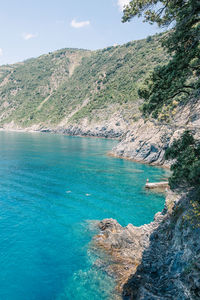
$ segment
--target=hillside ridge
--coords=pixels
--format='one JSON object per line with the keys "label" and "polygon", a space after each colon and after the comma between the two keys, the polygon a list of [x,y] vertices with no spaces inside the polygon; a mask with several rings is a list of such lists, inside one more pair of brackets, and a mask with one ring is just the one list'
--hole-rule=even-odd
{"label": "hillside ridge", "polygon": [[[154,68],[167,62],[169,58],[159,43],[163,34],[159,34],[146,39],[130,42],[123,45],[109,47],[93,51],[81,49],[63,49],[20,63],[0,67],[0,127],[4,130],[34,131],[60,133],[60,134],[110,138],[120,139],[120,143],[113,149],[111,154],[118,157],[132,159],[136,161],[161,165],[166,164],[164,157],[165,150],[172,141],[182,133],[184,129],[192,127],[195,135],[199,136],[200,118],[199,99],[194,99],[185,104],[178,105],[174,103],[170,111],[162,112],[158,120],[145,119],[140,112],[142,101],[137,94],[137,90],[145,78]],[[172,124],[176,123],[176,127]]]}
{"label": "hillside ridge", "polygon": [[0,126],[5,129],[41,130],[56,131],[68,131],[73,127],[79,127],[82,132],[84,126],[89,127],[94,132],[99,125],[102,129],[106,123],[111,124],[113,115],[118,115],[117,125],[113,124],[112,128],[118,137],[125,129],[125,124],[130,125],[140,115],[139,108],[141,102],[137,94],[137,88],[147,73],[151,71],[156,66],[165,62],[168,58],[159,43],[160,35],[157,35],[150,38],[137,41],[130,42],[124,45],[108,47],[101,50],[94,51],[79,49],[63,49],[15,64],[0,67]]}

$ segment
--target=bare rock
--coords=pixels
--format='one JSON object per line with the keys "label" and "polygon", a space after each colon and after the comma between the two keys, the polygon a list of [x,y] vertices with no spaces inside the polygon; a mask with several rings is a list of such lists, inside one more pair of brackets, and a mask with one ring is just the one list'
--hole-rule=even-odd
{"label": "bare rock", "polygon": [[175,138],[179,138],[182,133],[185,129],[191,130],[196,138],[200,140],[200,100],[196,100],[184,106],[179,107],[176,114],[171,119],[169,123],[159,122],[155,120],[148,120],[146,121],[141,118],[131,126],[125,136],[117,146],[112,150],[111,154],[115,156],[134,160],[138,162],[144,162],[149,164],[158,165],[162,165],[169,166],[171,162],[166,162],[164,158],[165,151],[168,146],[172,143]]}
{"label": "bare rock", "polygon": [[195,215],[190,199],[190,195],[177,196],[169,190],[166,202],[163,212],[155,215],[154,221],[149,224],[140,227],[136,227],[131,224],[123,228],[116,220],[110,219],[105,219],[98,224],[100,232],[94,238],[91,245],[94,251],[99,251],[106,254],[100,258],[102,268],[111,275],[115,276],[116,280],[116,288],[121,294],[121,299],[132,300],[150,300],[157,299],[161,300],[170,299],[175,300],[179,299],[186,300],[195,300],[200,299],[200,220],[198,214]]}

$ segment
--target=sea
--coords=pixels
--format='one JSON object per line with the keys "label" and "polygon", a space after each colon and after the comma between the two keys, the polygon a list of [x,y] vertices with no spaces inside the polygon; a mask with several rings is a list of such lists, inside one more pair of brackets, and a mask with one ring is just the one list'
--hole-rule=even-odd
{"label": "sea", "polygon": [[146,191],[144,187],[147,177],[151,182],[161,180],[168,175],[165,169],[137,163],[109,156],[108,152],[118,143],[114,140],[91,138],[71,137],[46,133],[5,132],[0,133],[0,300],[101,300],[112,299],[112,292],[115,286],[114,280],[102,270],[95,268],[95,258],[90,251],[91,238],[97,233],[96,222],[105,218],[115,218],[123,227],[130,223],[139,226],[151,222],[156,212],[163,210],[165,198],[163,194]]}

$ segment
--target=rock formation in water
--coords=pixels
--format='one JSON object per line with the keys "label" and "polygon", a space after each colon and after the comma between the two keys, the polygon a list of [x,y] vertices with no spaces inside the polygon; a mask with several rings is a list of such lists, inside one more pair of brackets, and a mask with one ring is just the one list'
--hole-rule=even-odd
{"label": "rock formation in water", "polygon": [[114,219],[107,219],[100,222],[98,226],[100,230],[99,234],[94,237],[92,244],[94,248],[99,249],[105,253],[108,257],[102,264],[107,272],[116,276],[117,289],[121,294],[123,299],[132,300],[150,300],[157,299],[162,300],[169,299],[196,300],[200,298],[200,216],[195,212],[194,205],[187,195],[178,196],[171,192],[168,192],[165,208],[161,213],[157,213],[152,223],[140,227],[136,227],[130,224],[126,227],[122,227]]}

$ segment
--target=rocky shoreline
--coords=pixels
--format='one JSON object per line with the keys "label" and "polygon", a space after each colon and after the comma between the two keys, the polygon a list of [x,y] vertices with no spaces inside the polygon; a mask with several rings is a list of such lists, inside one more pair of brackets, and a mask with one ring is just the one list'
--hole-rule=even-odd
{"label": "rocky shoreline", "polygon": [[200,233],[200,218],[192,214],[192,207],[188,197],[186,194],[179,196],[169,191],[167,196],[164,210],[156,214],[153,222],[149,224],[138,227],[136,227],[131,224],[123,228],[116,220],[110,219],[106,219],[98,223],[99,233],[93,239],[91,246],[92,250],[100,251],[106,254],[106,258],[100,263],[98,260],[98,265],[102,265],[105,271],[114,276],[116,281],[116,289],[121,294],[121,299],[132,300],[174,299],[195,300],[200,298],[200,243],[199,239]]}
{"label": "rocky shoreline", "polygon": [[[108,219],[99,222],[99,234],[94,237],[91,243],[91,250],[103,253],[102,257],[96,262],[96,266],[102,268],[116,279],[116,289],[122,300],[165,300],[169,299],[192,300],[200,299],[200,223],[199,216],[195,216],[190,197],[186,194],[176,195],[169,191],[166,200],[166,205],[162,212],[155,215],[154,221],[149,224],[137,227],[131,224],[124,228],[116,220]],[[61,124],[56,127],[37,125],[27,128],[21,128],[12,123],[3,126],[2,130],[30,132],[47,132],[77,136],[109,138],[120,140],[119,144],[111,151],[110,155],[143,163],[168,167],[170,163],[165,161],[164,154],[167,147],[186,129],[191,129],[196,139],[200,139],[200,101],[197,100],[179,108],[169,123],[140,119],[131,124],[116,116],[112,122],[108,121],[103,124],[81,124],[67,125]]]}
{"label": "rocky shoreline", "polygon": [[13,122],[3,125],[1,130],[12,131],[33,132],[37,132],[61,134],[72,136],[106,138],[119,140],[117,146],[112,149],[109,155],[125,159],[129,159],[137,162],[167,167],[171,166],[169,162],[165,161],[164,156],[166,148],[172,143],[175,138],[178,138],[185,129],[193,130],[192,131],[196,139],[200,139],[200,99],[189,102],[191,103],[184,105],[178,107],[175,113],[168,122],[162,122],[152,119],[146,120],[140,117],[138,121],[134,121],[127,120],[120,114],[115,114],[109,119],[105,121],[93,121],[89,122],[86,118],[80,122],[82,123],[68,124],[66,120],[55,126],[44,124],[36,124],[26,128],[23,128]]}
{"label": "rocky shoreline", "polygon": [[117,146],[113,148],[110,154],[114,156],[133,160],[141,163],[145,163],[153,165],[161,165],[169,167],[170,163],[165,161],[164,155],[167,148],[172,143],[174,139],[179,138],[182,133],[187,129],[192,131],[195,138],[200,140],[200,100],[194,100],[194,101],[186,105],[181,106],[177,108],[176,114],[171,118],[170,122],[161,122],[154,120],[150,119],[148,120],[140,119],[131,126],[125,135]]}

